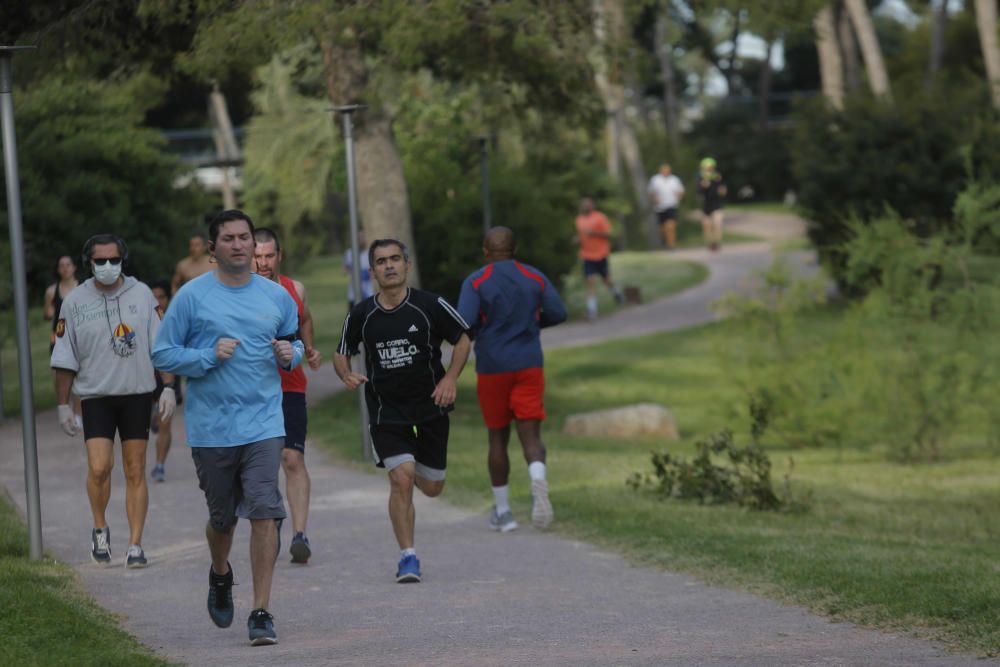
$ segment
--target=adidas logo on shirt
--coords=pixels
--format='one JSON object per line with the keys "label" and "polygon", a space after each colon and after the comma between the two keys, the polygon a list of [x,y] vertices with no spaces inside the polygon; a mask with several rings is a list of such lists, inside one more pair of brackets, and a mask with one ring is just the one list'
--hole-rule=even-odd
{"label": "adidas logo on shirt", "polygon": [[418,328],[414,325],[412,323],[408,330],[408,332],[417,332],[418,330]]}

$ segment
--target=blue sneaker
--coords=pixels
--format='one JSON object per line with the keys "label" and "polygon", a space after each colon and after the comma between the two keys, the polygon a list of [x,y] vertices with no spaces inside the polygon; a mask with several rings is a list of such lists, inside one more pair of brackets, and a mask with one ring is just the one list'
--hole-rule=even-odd
{"label": "blue sneaker", "polygon": [[418,558],[414,555],[408,555],[399,560],[398,570],[396,576],[397,583],[416,583],[421,581],[420,563]]}
{"label": "blue sneaker", "polygon": [[248,629],[250,642],[252,646],[273,645],[278,643],[274,628],[272,615],[263,608],[258,608],[251,613],[248,619]]}
{"label": "blue sneaker", "polygon": [[229,570],[226,575],[217,575],[211,565],[209,579],[210,587],[207,602],[208,611],[211,619],[216,626],[223,628],[229,627],[233,621],[234,607],[232,595],[233,573],[231,566],[227,563]]}
{"label": "blue sneaker", "polygon": [[165,470],[164,465],[160,464],[155,464],[152,470],[151,474],[151,478],[155,481],[161,483],[165,481]]}
{"label": "blue sneaker", "polygon": [[303,532],[296,532],[293,537],[290,548],[291,562],[299,564],[306,564],[311,556],[311,551],[308,539]]}

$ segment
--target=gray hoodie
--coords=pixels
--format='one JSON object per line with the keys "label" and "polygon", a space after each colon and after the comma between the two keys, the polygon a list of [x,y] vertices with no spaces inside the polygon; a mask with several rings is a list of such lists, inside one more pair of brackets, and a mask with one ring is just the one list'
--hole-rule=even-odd
{"label": "gray hoodie", "polygon": [[63,302],[56,325],[56,340],[49,366],[76,372],[73,390],[83,399],[102,396],[129,395],[152,392],[156,386],[151,353],[162,315],[157,309],[157,301],[148,287],[133,277],[126,276],[120,288],[113,292],[105,292],[94,286],[94,278],[90,278],[70,292]]}

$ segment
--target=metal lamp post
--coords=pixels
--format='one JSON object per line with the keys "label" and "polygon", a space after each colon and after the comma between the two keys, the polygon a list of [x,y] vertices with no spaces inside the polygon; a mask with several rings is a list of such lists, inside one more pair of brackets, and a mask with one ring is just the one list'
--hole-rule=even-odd
{"label": "metal lamp post", "polygon": [[14,51],[35,48],[22,46],[0,46],[0,130],[2,134],[12,265],[20,389],[27,514],[29,533],[29,557],[34,561],[42,558],[42,538],[38,465],[28,313],[26,275],[16,142],[14,125],[12,59]]}
{"label": "metal lamp post", "polygon": [[[348,184],[348,194],[352,264],[352,279],[354,288],[355,302],[360,302],[362,296],[359,239],[359,228],[357,212],[355,165],[353,147],[353,132],[352,113],[367,107],[364,105],[333,106],[332,110],[341,114],[343,125]],[[368,415],[364,389],[358,392],[360,427],[362,438],[362,454],[365,461],[372,461],[372,449],[368,427]],[[359,357],[363,368],[366,351],[362,348]]]}

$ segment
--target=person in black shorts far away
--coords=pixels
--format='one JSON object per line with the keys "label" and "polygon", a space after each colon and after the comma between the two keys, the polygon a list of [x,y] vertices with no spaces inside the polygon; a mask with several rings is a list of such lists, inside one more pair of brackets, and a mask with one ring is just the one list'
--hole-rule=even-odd
{"label": "person in black shorts far away", "polygon": [[277,644],[273,615],[268,611],[275,563],[279,547],[277,523],[286,516],[278,481],[281,454],[285,435],[279,367],[289,371],[298,365],[305,351],[297,336],[298,314],[294,300],[282,286],[253,273],[254,227],[248,215],[236,209],[220,212],[209,225],[209,251],[215,254],[216,268],[189,281],[176,294],[160,328],[153,355],[156,367],[186,377],[185,427],[200,486],[210,512],[206,533],[211,559],[207,605],[211,620],[217,627],[230,627],[235,613],[232,594],[233,570],[228,560],[238,517],[250,520],[250,551],[254,606],[246,624],[251,645]]}
{"label": "person in black shorts far away", "polygon": [[711,251],[716,252],[720,250],[723,236],[723,202],[727,193],[726,185],[721,175],[717,170],[716,161],[710,157],[706,157],[700,163],[698,192],[702,202],[702,221],[705,243]]}
{"label": "person in black shorts far away", "polygon": [[[156,385],[153,395],[153,407],[151,417],[151,430],[156,436],[155,463],[150,475],[155,482],[165,482],[165,462],[172,444],[172,415],[163,417],[158,408],[158,402],[164,388],[168,386],[163,379],[164,374],[159,371],[155,371]],[[170,282],[166,280],[159,280],[151,283],[150,288],[157,302],[161,318],[166,311],[172,296]],[[177,405],[182,404],[181,381],[180,377],[175,377],[173,381],[169,386],[174,393]]]}
{"label": "person in black shorts far away", "polygon": [[647,190],[655,209],[665,248],[672,251],[676,244],[676,227],[678,216],[678,208],[683,197],[685,190],[681,181],[677,176],[672,174],[672,170],[669,164],[665,163],[660,166],[659,172],[650,179]]}
{"label": "person in black shorts far away", "polygon": [[[353,390],[364,384],[376,465],[387,469],[390,486],[389,515],[401,553],[395,580],[400,583],[419,582],[422,576],[414,545],[415,513],[413,503],[413,485],[432,498],[444,490],[450,412],[456,396],[456,382],[472,349],[466,322],[446,300],[432,293],[407,287],[407,275],[410,264],[405,244],[393,239],[378,239],[371,244],[367,253],[379,292],[353,306],[344,322],[341,340],[334,356],[335,370],[346,386]],[[350,359],[364,343],[366,366],[364,374],[351,370]],[[454,345],[447,373],[441,362],[442,339]]]}
{"label": "person in black shorts far away", "polygon": [[[76,276],[76,265],[74,259],[69,255],[63,255],[58,258],[55,272],[57,281],[47,287],[44,296],[43,318],[52,322],[52,329],[50,333],[49,342],[50,355],[54,348],[56,340],[56,327],[61,306],[66,296],[79,285]],[[82,410],[79,396],[72,394],[72,403],[77,429],[82,432]],[[53,371],[53,380],[57,393],[56,375]]]}
{"label": "person in black shorts far away", "polygon": [[[50,363],[56,374],[59,423],[68,435],[75,436],[78,428],[69,402],[71,388],[81,397],[83,429],[88,463],[87,488],[94,524],[91,536],[91,559],[100,564],[111,564],[110,532],[105,517],[110,495],[110,477],[114,461],[113,445],[116,432],[122,443],[122,456],[126,485],[126,506],[130,535],[125,561],[126,568],[140,568],[148,565],[141,543],[148,505],[148,491],[144,477],[149,428],[149,407],[155,383],[151,352],[161,319],[154,296],[146,285],[121,272],[129,254],[125,241],[111,234],[100,234],[90,238],[83,247],[83,262],[94,274],[65,297],[55,326],[56,340]],[[160,415],[168,418],[176,407],[173,391],[165,389],[159,399]]]}
{"label": "person in black shorts far away", "polygon": [[[313,553],[306,533],[311,484],[304,457],[307,423],[306,389],[307,383],[304,367],[300,365],[288,373],[279,367],[283,395],[282,404],[286,435],[282,455],[282,465],[286,478],[286,494],[292,517],[293,533],[290,549],[292,563],[305,564]],[[256,228],[255,266],[258,275],[276,282],[286,289],[297,305],[300,338],[304,343],[306,359],[310,368],[315,371],[321,367],[322,355],[314,346],[314,331],[312,317],[305,300],[305,288],[303,284],[280,273],[282,254],[280,242],[274,231],[267,228]]]}

